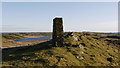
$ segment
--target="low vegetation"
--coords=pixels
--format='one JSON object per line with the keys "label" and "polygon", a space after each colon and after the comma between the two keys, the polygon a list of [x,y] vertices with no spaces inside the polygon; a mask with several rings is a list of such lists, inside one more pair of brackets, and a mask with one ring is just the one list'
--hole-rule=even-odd
{"label": "low vegetation", "polygon": [[2,34],[2,38],[9,39],[13,39],[11,40],[17,39],[26,38],[26,37],[15,34]]}
{"label": "low vegetation", "polygon": [[[49,41],[47,40],[41,43],[38,43],[31,46],[25,46],[19,47],[7,48],[3,49],[3,61],[2,65],[5,66],[45,66],[43,67],[51,66],[55,66],[53,67],[60,66],[119,66],[120,58],[118,57],[119,53],[118,49],[119,49],[120,44],[118,42],[117,44],[119,35],[115,34],[109,34],[99,33],[81,32],[82,33],[75,32],[71,33],[67,32],[69,33],[65,33],[64,42],[64,47],[52,47],[52,42],[50,39]],[[110,36],[114,36],[115,37],[110,37]]]}

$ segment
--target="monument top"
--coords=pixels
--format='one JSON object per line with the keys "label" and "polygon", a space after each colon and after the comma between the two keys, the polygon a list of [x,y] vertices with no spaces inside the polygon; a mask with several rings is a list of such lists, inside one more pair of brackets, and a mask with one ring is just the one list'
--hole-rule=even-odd
{"label": "monument top", "polygon": [[52,19],[59,18],[64,18],[61,16],[56,16]]}
{"label": "monument top", "polygon": [[62,17],[56,17],[53,19],[62,19]]}

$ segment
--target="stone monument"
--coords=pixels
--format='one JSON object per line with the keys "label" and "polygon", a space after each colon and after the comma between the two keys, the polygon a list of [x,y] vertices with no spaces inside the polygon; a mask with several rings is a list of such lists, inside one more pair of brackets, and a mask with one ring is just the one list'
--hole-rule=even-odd
{"label": "stone monument", "polygon": [[62,47],[63,45],[63,40],[64,42],[63,35],[63,19],[61,18],[54,18],[53,21],[53,38],[52,36],[53,46],[55,46]]}

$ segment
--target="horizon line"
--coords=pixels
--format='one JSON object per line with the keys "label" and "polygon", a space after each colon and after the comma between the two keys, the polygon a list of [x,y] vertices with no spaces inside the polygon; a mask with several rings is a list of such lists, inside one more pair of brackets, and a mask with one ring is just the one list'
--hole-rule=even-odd
{"label": "horizon line", "polygon": [[[30,33],[35,32],[52,32],[50,31],[5,31],[0,33],[29,33],[32,32]],[[119,33],[120,31],[63,31],[66,32],[93,32],[106,33]]]}

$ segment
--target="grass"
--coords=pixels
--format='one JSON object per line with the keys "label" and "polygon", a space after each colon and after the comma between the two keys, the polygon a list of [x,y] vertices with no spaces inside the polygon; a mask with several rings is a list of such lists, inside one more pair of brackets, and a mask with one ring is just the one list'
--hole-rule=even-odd
{"label": "grass", "polygon": [[2,34],[2,38],[10,39],[14,40],[15,39],[20,39],[25,38],[27,37],[17,35],[15,34]]}
{"label": "grass", "polygon": [[[60,66],[119,66],[119,61],[120,61],[118,57],[119,53],[118,52],[118,46],[115,46],[115,43],[111,43],[108,45],[109,42],[105,41],[106,38],[102,38],[102,39],[99,37],[96,39],[92,37],[96,37],[92,34],[93,35],[84,35],[84,33],[76,33],[78,37],[79,40],[77,41],[73,41],[73,37],[71,36],[65,37],[65,47],[52,47],[52,41],[47,41],[37,44],[36,44],[32,46],[25,46],[19,47],[7,48],[3,49],[3,61],[2,65],[5,66],[45,66],[43,67],[51,66],[55,66],[53,67]],[[78,46],[80,44],[81,44],[85,47],[84,48],[82,51]],[[79,55],[80,55],[84,57],[84,59],[80,59],[76,57]],[[107,58],[112,58],[113,62],[108,61]],[[100,35],[102,34],[97,33]],[[111,40],[113,40],[112,38]],[[117,43],[116,45],[118,45]],[[67,45],[69,46],[66,46]],[[74,46],[75,45],[77,46]],[[84,53],[81,53],[82,52]]]}

